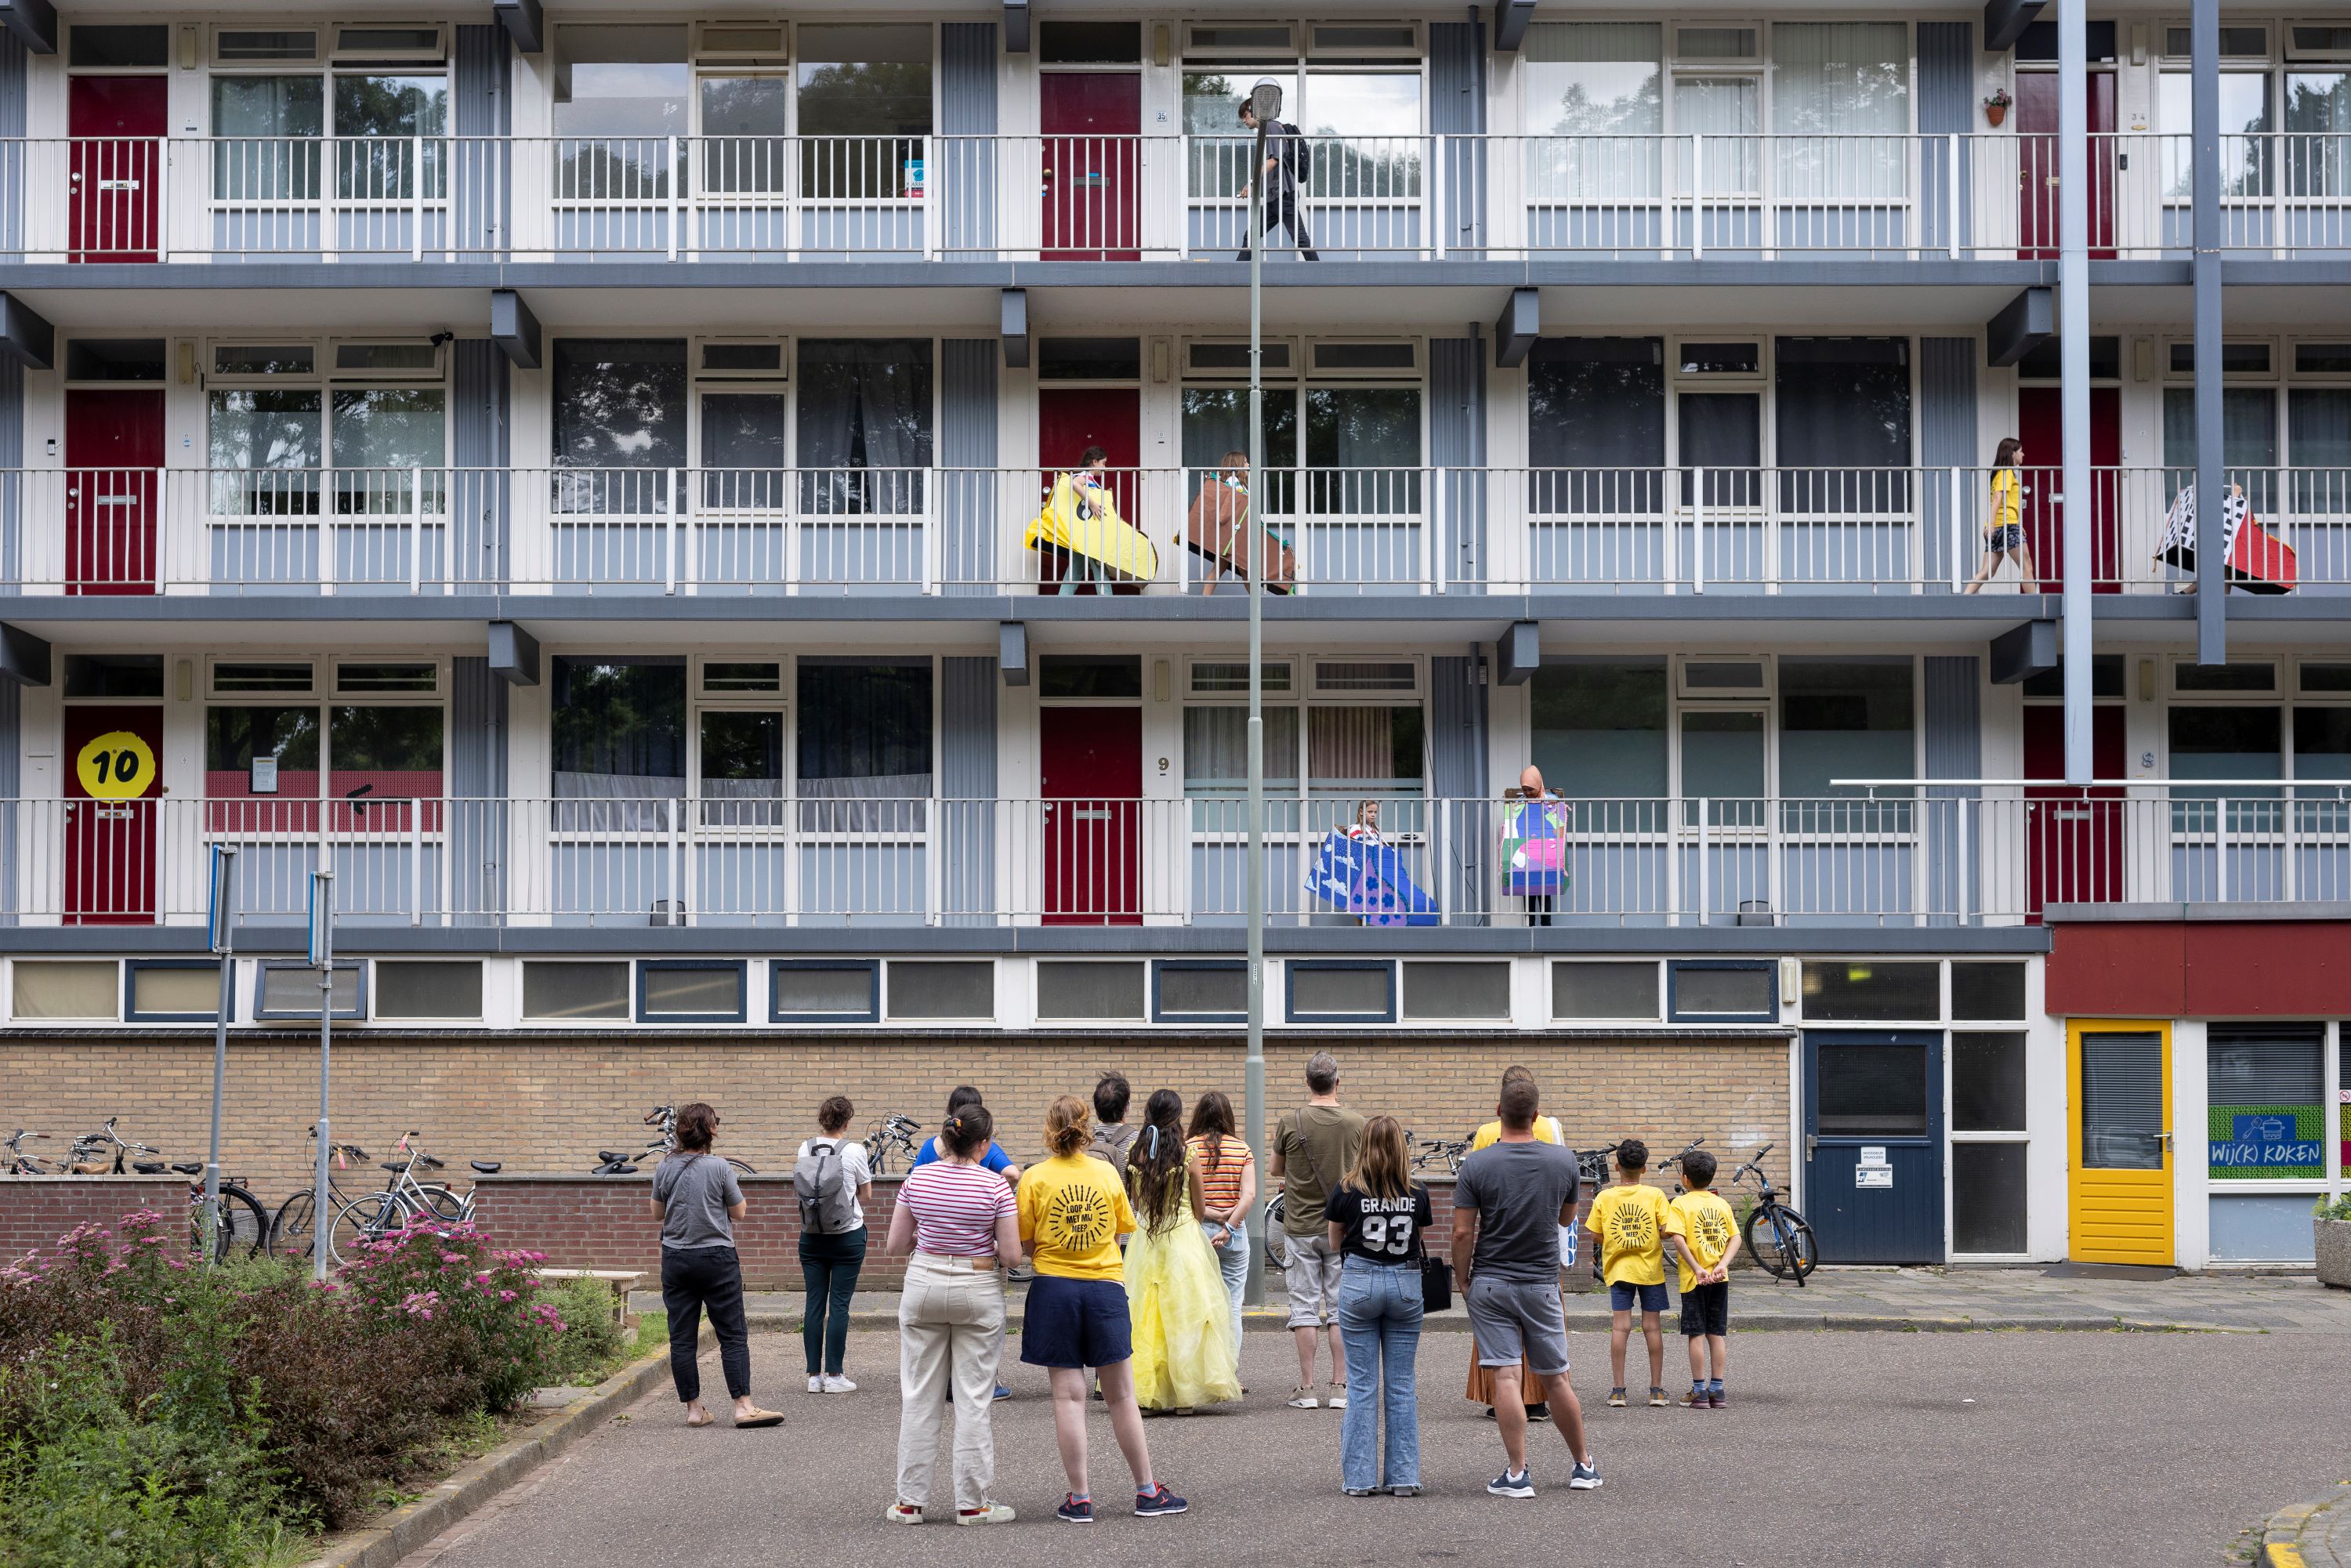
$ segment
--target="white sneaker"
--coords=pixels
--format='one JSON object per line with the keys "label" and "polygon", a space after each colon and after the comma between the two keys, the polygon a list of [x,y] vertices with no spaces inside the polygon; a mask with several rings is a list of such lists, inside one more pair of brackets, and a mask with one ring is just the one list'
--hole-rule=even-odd
{"label": "white sneaker", "polygon": [[1332,1385],[1334,1392],[1324,1401],[1328,1408],[1344,1410],[1348,1403],[1344,1385]]}
{"label": "white sneaker", "polygon": [[844,1394],[856,1391],[858,1385],[844,1375],[824,1375],[820,1381],[820,1391],[829,1394]]}
{"label": "white sneaker", "polygon": [[885,1513],[885,1522],[913,1525],[920,1525],[925,1521],[924,1509],[914,1505],[900,1501],[894,1503]]}
{"label": "white sneaker", "polygon": [[1011,1507],[987,1500],[977,1510],[958,1510],[955,1522],[959,1526],[987,1525],[1011,1522],[1015,1518],[1015,1511]]}
{"label": "white sneaker", "polygon": [[824,1392],[824,1378],[819,1375],[810,1375],[808,1379],[808,1391],[813,1393],[820,1393]]}
{"label": "white sneaker", "polygon": [[1319,1408],[1319,1401],[1311,1388],[1301,1386],[1293,1390],[1286,1404],[1289,1407],[1303,1409]]}

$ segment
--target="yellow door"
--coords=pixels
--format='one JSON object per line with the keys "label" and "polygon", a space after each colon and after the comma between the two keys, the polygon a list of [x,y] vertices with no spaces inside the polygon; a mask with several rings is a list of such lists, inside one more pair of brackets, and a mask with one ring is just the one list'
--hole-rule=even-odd
{"label": "yellow door", "polygon": [[2070,1257],[2082,1261],[2167,1266],[2174,1262],[2172,1144],[2170,1125],[2170,1024],[2153,1020],[2074,1020],[2068,1023]]}

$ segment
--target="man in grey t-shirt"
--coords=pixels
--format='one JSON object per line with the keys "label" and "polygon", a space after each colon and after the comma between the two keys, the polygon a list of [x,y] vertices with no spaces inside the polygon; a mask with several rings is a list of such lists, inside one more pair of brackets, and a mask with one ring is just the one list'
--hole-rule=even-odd
{"label": "man in grey t-shirt", "polygon": [[1596,1490],[1602,1482],[1586,1442],[1579,1405],[1569,1382],[1566,1333],[1558,1280],[1558,1228],[1573,1222],[1579,1185],[1578,1165],[1571,1150],[1536,1141],[1532,1130],[1541,1103],[1531,1077],[1506,1081],[1498,1108],[1500,1141],[1468,1157],[1457,1176],[1452,1248],[1454,1267],[1461,1279],[1479,1364],[1493,1372],[1495,1412],[1510,1467],[1487,1489],[1496,1495],[1524,1499],[1535,1495],[1527,1469],[1526,1417],[1520,1385],[1520,1359],[1542,1385],[1573,1463],[1569,1486],[1574,1490]]}

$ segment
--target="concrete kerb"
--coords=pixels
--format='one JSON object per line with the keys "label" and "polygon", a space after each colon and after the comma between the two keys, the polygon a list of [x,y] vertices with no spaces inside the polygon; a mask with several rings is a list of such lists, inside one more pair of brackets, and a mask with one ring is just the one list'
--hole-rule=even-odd
{"label": "concrete kerb", "polygon": [[[509,1441],[462,1467],[415,1500],[340,1539],[304,1568],[390,1568],[486,1504],[666,1378],[670,1355],[665,1345],[633,1363]],[[700,1338],[703,1349],[715,1345],[715,1338],[706,1324]]]}
{"label": "concrete kerb", "polygon": [[2345,1549],[2351,1548],[2351,1481],[2345,1481],[2335,1494],[2281,1509],[2272,1516],[2264,1531],[2260,1568],[2335,1568],[2347,1561]]}
{"label": "concrete kerb", "polygon": [[[1807,1332],[1820,1331],[1911,1333],[2010,1332],[2253,1333],[2265,1332],[2219,1325],[2147,1321],[2090,1315],[1938,1317],[1840,1312],[1808,1312],[1780,1310],[1733,1316],[1733,1333]],[[755,1309],[747,1312],[747,1324],[751,1332],[799,1332],[804,1320],[799,1310]],[[852,1308],[851,1328],[859,1331],[895,1331],[898,1318],[893,1309]],[[1468,1333],[1470,1327],[1465,1312],[1458,1308],[1424,1318],[1424,1333]],[[1244,1312],[1244,1332],[1281,1333],[1288,1329],[1286,1314],[1278,1310]],[[1571,1310],[1565,1317],[1571,1333],[1607,1332],[1612,1322],[1608,1313]],[[1020,1322],[1016,1308],[1007,1325],[1018,1333]]]}

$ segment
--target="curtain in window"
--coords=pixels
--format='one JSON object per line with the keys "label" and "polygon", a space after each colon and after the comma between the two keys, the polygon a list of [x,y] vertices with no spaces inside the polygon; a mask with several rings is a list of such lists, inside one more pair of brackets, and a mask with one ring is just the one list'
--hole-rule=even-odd
{"label": "curtain in window", "polygon": [[1906,136],[1909,130],[1908,27],[1900,22],[1779,23],[1774,28],[1773,131],[1785,140],[1778,142],[1778,191],[1789,199],[1893,199],[1905,193]]}
{"label": "curtain in window", "polygon": [[[2274,393],[2267,388],[2234,388],[2222,391],[2223,462],[2229,482],[2242,486],[2256,515],[2267,516],[2275,510],[2276,415]],[[2167,388],[2164,394],[2164,434],[2167,504],[2179,490],[2193,485],[2197,462],[2193,388]]]}
{"label": "curtain in window", "polygon": [[685,659],[674,654],[611,658],[555,657],[551,712],[552,792],[557,800],[584,803],[558,809],[554,827],[570,831],[614,830],[653,831],[673,825],[668,810],[655,802],[684,798],[685,782]]}
{"label": "curtain in window", "polygon": [[[920,825],[920,808],[904,803],[925,800],[934,789],[933,673],[930,662],[831,664],[802,659],[799,671],[798,772],[803,829],[870,831],[905,830]],[[852,808],[822,803],[848,800],[888,803]]]}
{"label": "curtain in window", "polygon": [[2298,515],[2339,517],[2351,512],[2351,389],[2293,389],[2288,392],[2288,455],[2296,470],[2319,470],[2295,474],[2294,506]]}
{"label": "curtain in window", "polygon": [[274,77],[218,76],[213,78],[214,199],[226,202],[311,201],[320,194],[319,140],[325,132],[323,78],[309,75]]}
{"label": "curtain in window", "polygon": [[1529,360],[1530,507],[1541,516],[1654,514],[1662,508],[1666,434],[1662,338],[1547,339],[1537,341]]}
{"label": "curtain in window", "polygon": [[1760,193],[1761,81],[1751,77],[1684,78],[1676,79],[1674,93],[1677,169],[1676,192],[1689,193],[1697,177],[1692,166],[1693,150],[1684,137],[1704,136],[1702,194],[1708,196],[1752,196]]}
{"label": "curtain in window", "polygon": [[1907,339],[1780,338],[1775,344],[1775,432],[1782,510],[1788,515],[1855,514],[1879,516],[1907,510],[1911,454],[1911,400]]}
{"label": "curtain in window", "polygon": [[799,451],[804,511],[817,515],[919,514],[924,506],[925,475],[932,461],[932,344],[926,340],[805,340],[799,343]]}
{"label": "curtain in window", "polygon": [[[1245,790],[1247,780],[1247,708],[1237,706],[1196,706],[1185,708],[1185,781],[1187,795],[1231,796]],[[1267,789],[1295,793],[1297,788],[1298,709],[1289,706],[1265,707],[1265,779]]]}
{"label": "curtain in window", "polygon": [[1529,136],[1527,193],[1534,203],[1654,197],[1659,193],[1662,161],[1662,27],[1656,23],[1610,22],[1606,23],[1538,23],[1530,26],[1521,55],[1521,130]]}

